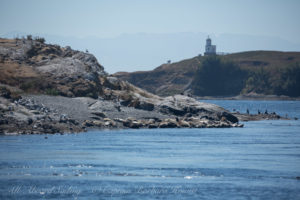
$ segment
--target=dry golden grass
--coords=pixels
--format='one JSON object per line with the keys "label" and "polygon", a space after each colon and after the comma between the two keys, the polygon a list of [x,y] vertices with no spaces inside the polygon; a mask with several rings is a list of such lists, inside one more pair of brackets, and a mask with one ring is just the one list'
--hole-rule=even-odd
{"label": "dry golden grass", "polygon": [[28,78],[37,77],[38,75],[33,69],[31,66],[23,65],[17,63],[7,62],[3,62],[5,63],[0,63],[0,79],[1,81],[12,78]]}
{"label": "dry golden grass", "polygon": [[14,39],[6,39],[0,38],[0,45],[6,47],[16,47],[16,40]]}
{"label": "dry golden grass", "polygon": [[40,76],[32,69],[32,67],[15,63],[7,62],[3,62],[5,63],[0,63],[0,83],[9,85],[19,87],[26,82],[36,79],[36,78]]}
{"label": "dry golden grass", "polygon": [[250,51],[248,52],[243,52],[226,55],[223,57],[226,59],[231,60],[238,63],[242,68],[249,69],[259,67],[285,67],[293,63],[300,62],[300,53],[298,52],[290,52],[268,51]]}

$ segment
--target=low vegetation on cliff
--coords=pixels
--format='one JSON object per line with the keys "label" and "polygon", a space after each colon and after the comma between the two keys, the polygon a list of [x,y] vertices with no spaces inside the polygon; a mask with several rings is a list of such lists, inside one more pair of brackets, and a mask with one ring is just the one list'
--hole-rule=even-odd
{"label": "low vegetation on cliff", "polygon": [[214,96],[235,95],[240,93],[243,88],[244,81],[247,75],[245,71],[240,69],[235,63],[221,60],[219,57],[211,56],[206,57],[199,66],[197,70],[192,83],[190,87],[195,95],[204,96]]}
{"label": "low vegetation on cliff", "polygon": [[220,56],[199,56],[175,63],[165,64],[151,71],[127,73],[123,72],[116,73],[115,76],[128,81],[140,87],[159,95],[164,96],[172,94],[189,93],[200,96],[231,96],[243,94],[282,95],[293,97],[300,97],[300,53],[296,52],[251,51],[253,52],[245,52]]}
{"label": "low vegetation on cliff", "polygon": [[294,97],[300,97],[300,67],[299,63],[293,63],[286,66],[266,67],[261,66],[249,68],[241,67],[236,63],[229,60],[230,59],[214,56],[206,57],[200,65],[192,81],[191,87],[193,94],[201,96],[216,96],[237,95],[241,94],[254,93],[270,95],[272,94],[277,95],[282,95]]}

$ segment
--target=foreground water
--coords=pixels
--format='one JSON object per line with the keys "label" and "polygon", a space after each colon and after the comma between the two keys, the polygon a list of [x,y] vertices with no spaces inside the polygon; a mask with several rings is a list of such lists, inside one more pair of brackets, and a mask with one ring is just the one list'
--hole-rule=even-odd
{"label": "foreground water", "polygon": [[[80,134],[0,136],[0,199],[300,199],[300,168],[300,122],[295,120],[284,121],[276,121],[246,122],[244,128],[218,129],[170,129],[105,131],[91,132]],[[261,101],[211,101],[223,106],[230,110],[235,109],[242,111],[248,108],[254,113],[258,108],[276,112],[299,118],[300,102],[276,101],[265,102]]]}

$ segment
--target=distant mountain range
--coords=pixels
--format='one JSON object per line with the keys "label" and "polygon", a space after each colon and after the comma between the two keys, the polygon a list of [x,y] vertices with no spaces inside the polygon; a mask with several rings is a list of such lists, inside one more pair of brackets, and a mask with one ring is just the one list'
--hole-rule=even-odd
{"label": "distant mountain range", "polygon": [[[107,72],[112,73],[119,71],[126,71],[128,72],[146,70],[150,70],[170,60],[176,62],[199,54],[203,54],[204,50],[205,40],[207,37],[208,33],[193,33],[189,32],[183,33],[174,33],[158,34],[150,33],[128,34],[124,34],[117,37],[108,38],[92,37],[85,37],[81,38],[69,36],[63,36],[42,34],[26,33],[16,31],[1,35],[1,37],[8,38],[21,37],[30,34],[34,36],[40,36],[45,38],[47,43],[58,44],[62,46],[70,46],[74,49],[84,51],[88,50],[90,53],[94,54],[101,64],[105,67]],[[220,35],[210,35],[213,43],[217,45],[217,51],[229,53],[254,50],[267,50],[290,51],[300,51],[300,44],[275,37],[228,34],[222,34]]]}

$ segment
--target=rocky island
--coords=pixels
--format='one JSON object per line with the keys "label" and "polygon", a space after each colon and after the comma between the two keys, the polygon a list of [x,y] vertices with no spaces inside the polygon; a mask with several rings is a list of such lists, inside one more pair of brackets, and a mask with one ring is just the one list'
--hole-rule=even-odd
{"label": "rocky island", "polygon": [[106,73],[95,57],[90,53],[73,50],[69,47],[61,47],[57,45],[46,44],[43,38],[33,38],[29,36],[25,39],[0,39],[0,134],[28,134],[82,132],[91,129],[151,128],[183,128],[242,127],[238,120],[280,119],[281,117],[275,114],[250,116],[232,113],[216,105],[201,102],[188,96],[180,95],[161,97],[148,92],[118,78]]}

